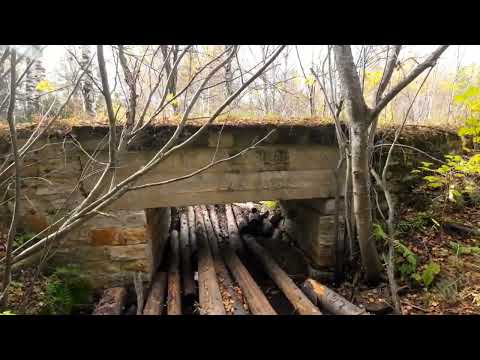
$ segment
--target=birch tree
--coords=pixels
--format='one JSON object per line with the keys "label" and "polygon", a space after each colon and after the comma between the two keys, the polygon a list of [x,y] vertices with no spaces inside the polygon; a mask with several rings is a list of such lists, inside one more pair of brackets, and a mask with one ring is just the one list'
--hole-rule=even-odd
{"label": "birch tree", "polygon": [[81,61],[82,67],[86,67],[88,69],[86,75],[83,79],[82,87],[81,88],[84,107],[84,110],[86,114],[93,117],[96,115],[95,104],[95,96],[94,85],[92,79],[92,72],[91,67],[87,67],[88,62],[91,58],[91,50],[89,45],[83,45],[81,48]]}
{"label": "birch tree", "polygon": [[370,190],[370,161],[379,115],[389,102],[393,99],[407,86],[428,68],[433,67],[442,53],[447,49],[448,45],[439,46],[424,62],[419,64],[401,81],[386,92],[396,65],[401,46],[394,46],[392,53],[387,59],[383,75],[377,90],[373,106],[369,107],[366,102],[362,90],[362,86],[352,54],[351,45],[335,45],[333,49],[337,68],[346,105],[346,112],[350,129],[350,140],[351,170],[353,193],[353,209],[362,262],[368,282],[378,282],[382,267],[372,233],[372,220]]}

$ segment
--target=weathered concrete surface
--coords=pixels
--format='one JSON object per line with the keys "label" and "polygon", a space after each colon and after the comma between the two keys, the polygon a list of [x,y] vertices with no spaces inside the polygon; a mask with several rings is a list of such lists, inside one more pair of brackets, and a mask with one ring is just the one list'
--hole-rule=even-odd
{"label": "weathered concrete surface", "polygon": [[[338,157],[334,138],[324,137],[332,131],[329,126],[317,128],[280,128],[258,147],[240,157],[214,167],[194,177],[165,185],[130,192],[111,205],[111,209],[136,209],[209,203],[222,203],[248,201],[252,199],[303,199],[333,196],[335,190],[333,172]],[[163,160],[135,185],[139,185],[168,180],[184,176],[216,160],[234,155],[265,135],[269,130],[262,127],[246,128],[220,129],[207,132],[191,145]],[[152,138],[159,141],[144,141],[137,144],[136,149],[119,155],[117,177],[119,182],[132,174],[152,158],[166,138],[164,133],[151,133]],[[77,137],[83,140],[82,145],[86,151],[94,151],[102,134],[99,130],[81,128]],[[84,183],[85,190],[89,192],[99,175],[87,179]],[[99,157],[99,161],[107,161],[108,155],[105,150]],[[164,129],[168,134],[171,129]],[[189,134],[192,129],[184,131]]]}
{"label": "weathered concrete surface", "polygon": [[[317,269],[328,268],[332,268],[335,264],[335,243],[336,239],[334,223],[335,219],[334,199],[311,199],[307,200],[295,200],[281,201],[280,204],[282,211],[286,216],[286,226],[289,233],[306,256],[309,261],[311,266]],[[343,236],[344,229],[343,216],[340,216],[340,236]]]}
{"label": "weathered concrete surface", "polygon": [[[323,146],[295,146],[264,147],[254,150],[239,158],[219,165],[191,178],[164,185],[129,192],[110,207],[114,209],[140,209],[148,207],[192,205],[196,204],[240,202],[255,199],[303,199],[334,196],[335,182],[332,166],[337,160],[336,149]],[[180,177],[210,163],[215,153],[215,149],[202,148],[198,149],[187,149],[171,156],[139,181],[138,185],[163,181]],[[136,171],[153,153],[126,153],[120,160],[120,167],[117,173],[119,181]],[[219,149],[216,159],[227,157],[242,149]],[[93,185],[93,181],[84,185],[88,192]]]}

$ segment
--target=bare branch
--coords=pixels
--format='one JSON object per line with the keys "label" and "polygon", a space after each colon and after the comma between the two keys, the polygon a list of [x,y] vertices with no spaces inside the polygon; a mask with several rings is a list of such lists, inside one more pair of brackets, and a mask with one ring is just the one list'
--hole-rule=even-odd
{"label": "bare branch", "polygon": [[389,83],[393,74],[398,58],[400,51],[402,47],[401,45],[395,45],[393,50],[393,54],[386,63],[385,67],[376,95],[376,103],[378,103]]}
{"label": "bare branch", "polygon": [[363,118],[368,109],[363,96],[360,82],[353,59],[350,45],[335,45],[333,49],[338,70],[342,83],[346,101],[351,108],[354,119],[358,119]]}
{"label": "bare branch", "polygon": [[372,119],[376,117],[385,107],[396,95],[413,81],[425,70],[430,67],[434,67],[438,59],[442,54],[448,47],[450,45],[441,45],[423,62],[415,67],[405,79],[404,79],[393,88],[380,100],[378,102],[372,112]]}

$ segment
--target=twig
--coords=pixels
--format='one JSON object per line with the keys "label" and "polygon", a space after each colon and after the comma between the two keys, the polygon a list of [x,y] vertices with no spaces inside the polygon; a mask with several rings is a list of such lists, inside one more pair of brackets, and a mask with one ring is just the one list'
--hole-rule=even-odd
{"label": "twig", "polygon": [[416,305],[410,303],[410,302],[403,300],[402,299],[402,303],[406,305],[419,310],[423,312],[428,313],[429,311],[423,308]]}

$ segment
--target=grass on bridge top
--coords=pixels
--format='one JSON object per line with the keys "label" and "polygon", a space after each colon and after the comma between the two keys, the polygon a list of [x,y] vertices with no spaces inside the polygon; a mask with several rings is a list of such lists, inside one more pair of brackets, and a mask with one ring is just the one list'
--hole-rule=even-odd
{"label": "grass on bridge top", "polygon": [[[319,116],[307,117],[290,117],[288,118],[277,115],[253,116],[246,116],[234,114],[220,115],[211,125],[226,125],[239,127],[260,126],[264,125],[275,126],[294,126],[315,127],[329,125],[333,124],[333,119]],[[94,118],[89,118],[85,116],[73,116],[56,120],[49,130],[49,133],[68,133],[72,127],[108,127],[108,118],[103,113]],[[456,133],[457,127],[455,124],[436,121],[430,121],[420,124],[407,124],[403,132],[404,135],[418,135],[419,131],[425,134],[443,132]],[[176,126],[180,121],[182,115],[169,117],[158,118],[151,122],[151,126],[160,127],[164,126],[167,127]],[[17,118],[17,130],[21,132],[22,130],[27,132],[35,129],[42,117],[38,116],[29,121],[24,121],[20,118]],[[383,121],[380,119],[379,124],[380,132],[394,133],[400,124],[398,121]],[[187,122],[187,126],[201,126],[207,121],[208,116],[192,117]],[[9,130],[6,120],[0,118],[0,137],[8,136]],[[117,125],[121,127],[124,123],[123,116]],[[45,125],[48,121],[44,120]]]}

